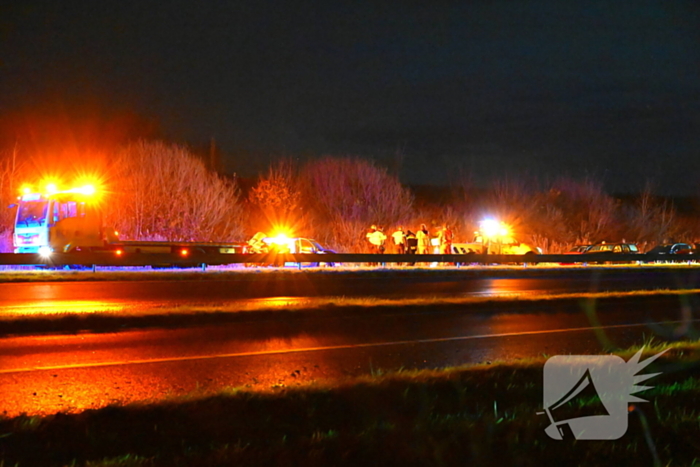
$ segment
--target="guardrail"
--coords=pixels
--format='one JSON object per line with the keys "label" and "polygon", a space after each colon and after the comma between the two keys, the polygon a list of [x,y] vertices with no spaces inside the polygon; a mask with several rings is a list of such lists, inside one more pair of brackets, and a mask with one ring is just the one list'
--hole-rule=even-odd
{"label": "guardrail", "polygon": [[123,253],[119,256],[113,252],[96,252],[52,253],[49,257],[25,253],[18,254],[0,253],[0,265],[34,265],[48,267],[59,267],[70,265],[94,267],[99,266],[151,266],[200,267],[204,269],[208,266],[236,264],[248,264],[281,266],[287,263],[367,263],[384,265],[394,263],[443,263],[459,265],[480,264],[480,265],[553,263],[558,264],[572,264],[619,263],[688,262],[695,261],[695,255],[633,254],[613,254],[601,253],[572,255],[568,254],[521,255],[447,254],[404,255],[394,254],[240,254],[210,253],[192,251],[185,256],[167,253]]}

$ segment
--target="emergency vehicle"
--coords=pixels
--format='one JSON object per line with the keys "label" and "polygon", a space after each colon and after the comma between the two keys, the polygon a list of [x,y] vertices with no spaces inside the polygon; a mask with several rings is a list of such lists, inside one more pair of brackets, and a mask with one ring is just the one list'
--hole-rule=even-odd
{"label": "emergency vehicle", "polygon": [[480,228],[475,233],[473,242],[469,243],[452,243],[452,249],[454,254],[494,254],[498,255],[505,254],[521,255],[530,254],[542,254],[541,249],[519,241],[514,238],[511,233],[511,229],[505,224],[491,219],[486,219],[480,223]]}
{"label": "emergency vehicle", "polygon": [[59,191],[55,184],[46,184],[44,191],[35,191],[28,187],[22,188],[22,193],[18,200],[14,226],[13,243],[15,253],[37,253],[46,257],[55,252],[68,253],[86,251],[96,252],[109,251],[119,255],[126,253],[162,253],[186,256],[191,252],[229,254],[246,253],[245,245],[241,243],[210,243],[151,241],[121,241],[116,230],[104,227],[100,205],[100,193],[90,184]]}

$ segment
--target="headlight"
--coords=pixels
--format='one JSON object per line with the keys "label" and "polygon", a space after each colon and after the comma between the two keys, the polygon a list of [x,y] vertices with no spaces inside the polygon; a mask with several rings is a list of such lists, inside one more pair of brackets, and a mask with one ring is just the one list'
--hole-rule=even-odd
{"label": "headlight", "polygon": [[38,250],[39,255],[45,258],[49,257],[52,254],[53,250],[51,247],[45,246],[41,246]]}

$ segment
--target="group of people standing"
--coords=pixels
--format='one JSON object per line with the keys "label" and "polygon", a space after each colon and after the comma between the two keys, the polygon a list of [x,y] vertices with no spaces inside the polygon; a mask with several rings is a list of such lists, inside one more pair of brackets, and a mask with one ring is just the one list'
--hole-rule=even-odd
{"label": "group of people standing", "polygon": [[[421,224],[420,228],[415,233],[410,230],[404,230],[403,226],[399,226],[391,235],[390,240],[380,226],[372,225],[366,234],[367,245],[370,253],[385,253],[387,240],[393,249],[388,253],[403,254],[427,254],[431,253],[431,236],[425,224]],[[438,242],[441,254],[447,254],[451,253],[451,247],[453,239],[453,233],[449,226],[445,224],[437,235]]]}

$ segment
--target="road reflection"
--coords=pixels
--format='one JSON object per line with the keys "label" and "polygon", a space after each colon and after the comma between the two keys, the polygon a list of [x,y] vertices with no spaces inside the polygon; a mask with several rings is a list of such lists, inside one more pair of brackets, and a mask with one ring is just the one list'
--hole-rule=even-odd
{"label": "road reflection", "polygon": [[505,278],[500,278],[496,279],[485,279],[481,291],[467,293],[467,295],[492,296],[516,296],[527,297],[554,293],[558,292],[557,287],[553,284],[551,280],[540,279],[536,280],[530,279],[521,279],[515,278],[511,279]]}
{"label": "road reflection", "polygon": [[[679,319],[679,313],[666,306],[661,317],[648,310],[610,310],[586,314],[577,303],[566,309],[519,312],[506,302],[487,313],[474,313],[457,308],[449,312],[383,313],[331,318],[324,316],[317,319],[279,312],[264,322],[238,322],[224,325],[178,329],[0,339],[0,415],[42,414],[98,408],[113,404],[154,401],[185,395],[204,395],[235,387],[270,390],[329,379],[334,380],[399,368],[431,368],[495,360],[567,353],[600,353],[608,340],[620,347],[643,343],[663,319]],[[182,285],[172,297],[172,285],[155,284],[157,296],[145,294],[129,298],[127,285],[92,284],[87,292],[83,285],[25,284],[17,289],[0,286],[0,316],[14,315],[112,312],[121,314],[136,308],[171,310],[170,306],[191,303],[195,295],[197,302],[227,306],[237,304],[276,308],[317,303],[329,297],[289,296],[290,290],[260,298],[229,298],[230,284],[219,285],[210,295],[210,283]],[[458,293],[484,296],[541,294],[555,291],[590,290],[592,282],[580,281],[576,288],[564,280],[553,281],[536,279],[498,278],[463,282]],[[597,319],[610,328],[602,333],[584,329]],[[682,318],[691,319],[690,304],[686,304]],[[632,323],[638,327],[617,328]]]}
{"label": "road reflection", "polygon": [[313,303],[314,299],[313,297],[299,297],[281,296],[273,297],[255,298],[246,301],[252,304],[268,306],[273,308],[280,307],[284,307],[292,305],[311,304]]}
{"label": "road reflection", "polygon": [[125,302],[94,300],[51,300],[49,301],[24,301],[20,304],[13,304],[0,307],[0,317],[4,316],[23,315],[51,315],[71,313],[78,314],[112,312],[122,312],[135,307],[133,303]]}
{"label": "road reflection", "polygon": [[[432,368],[505,359],[516,359],[565,353],[601,353],[605,345],[589,327],[591,323],[586,314],[573,310],[556,313],[474,313],[462,312],[364,316],[355,318],[276,320],[182,329],[0,339],[0,414],[7,416],[76,411],[116,404],[156,401],[184,395],[207,395],[231,388],[247,388],[264,391],[327,380],[341,381],[347,377],[403,368]],[[668,311],[652,316],[616,309],[603,314],[606,338],[620,347],[643,343],[649,337],[650,323],[679,317]]]}
{"label": "road reflection", "polygon": [[[339,377],[336,373],[309,371],[306,366],[290,369],[287,363],[273,354],[290,352],[293,359],[296,350],[316,349],[328,346],[330,337],[318,338],[304,332],[295,333],[290,330],[269,337],[232,328],[224,330],[213,328],[200,329],[193,335],[191,330],[125,332],[117,334],[88,334],[73,336],[51,336],[1,339],[0,347],[0,415],[15,416],[22,413],[43,415],[58,412],[74,412],[116,404],[161,400],[184,395],[204,395],[216,393],[228,387],[250,387],[266,389],[311,381],[319,377]],[[314,355],[314,362],[309,368],[328,367],[323,354]],[[246,361],[232,373],[230,369],[231,361]]]}

